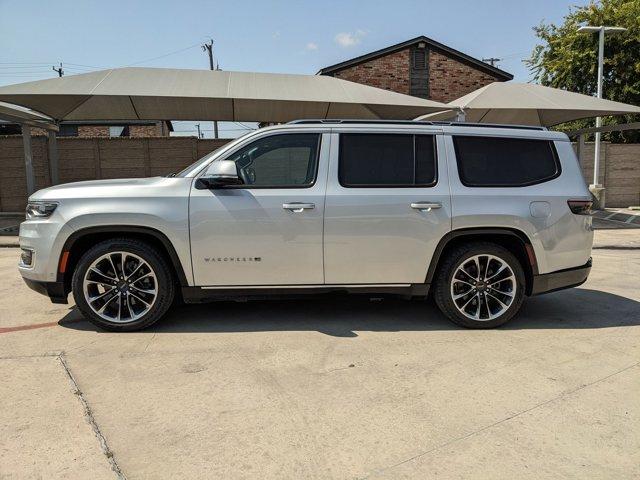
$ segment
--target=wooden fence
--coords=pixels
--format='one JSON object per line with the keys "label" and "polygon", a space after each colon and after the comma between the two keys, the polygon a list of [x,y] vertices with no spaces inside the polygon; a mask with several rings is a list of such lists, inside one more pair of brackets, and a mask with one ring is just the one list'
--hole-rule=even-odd
{"label": "wooden fence", "polygon": [[[99,179],[142,177],[164,175],[181,170],[203,156],[230,141],[226,139],[215,140],[186,137],[172,137],[168,138],[58,138],[60,183]],[[0,137],[0,212],[20,212],[24,210],[27,194],[22,137],[17,136]],[[48,159],[47,138],[43,136],[33,136],[32,141],[32,150],[33,164],[37,190],[52,185]]]}

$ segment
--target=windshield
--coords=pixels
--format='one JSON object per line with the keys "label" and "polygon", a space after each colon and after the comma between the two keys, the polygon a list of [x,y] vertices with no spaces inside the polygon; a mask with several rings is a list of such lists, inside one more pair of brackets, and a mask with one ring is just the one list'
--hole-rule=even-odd
{"label": "windshield", "polygon": [[225,145],[207,154],[192,164],[187,167],[183,170],[171,176],[180,177],[188,177],[193,175],[199,171],[202,166],[206,164],[210,161],[215,157],[225,153],[227,151],[232,148],[246,137],[255,132],[248,132],[248,133],[239,137]]}

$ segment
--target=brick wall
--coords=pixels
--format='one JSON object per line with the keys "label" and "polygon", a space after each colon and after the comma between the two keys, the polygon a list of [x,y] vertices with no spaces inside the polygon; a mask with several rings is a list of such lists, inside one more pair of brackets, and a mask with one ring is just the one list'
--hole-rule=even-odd
{"label": "brick wall", "polygon": [[446,103],[463,96],[488,84],[496,81],[500,81],[500,79],[464,63],[459,62],[453,58],[435,51],[431,50],[429,56],[429,99]]}
{"label": "brick wall", "polygon": [[107,126],[83,125],[85,126],[78,126],[78,137],[95,137],[102,138],[109,137],[109,127]]}
{"label": "brick wall", "polygon": [[[230,141],[226,139],[199,139],[188,137],[132,138],[86,138],[66,137],[58,139],[60,183],[99,179],[142,177],[164,175],[181,170],[198,159]],[[22,136],[0,136],[0,212],[20,212],[24,210],[27,196]],[[42,136],[32,137],[32,158],[37,190],[51,185],[48,155],[47,138]]]}
{"label": "brick wall", "polygon": [[[446,54],[430,49],[429,54],[429,98],[438,101],[447,102],[465,95],[492,82],[502,80]],[[402,50],[355,65],[331,74],[338,78],[405,94],[410,94],[410,47]]]}
{"label": "brick wall", "polygon": [[[158,122],[153,125],[130,125],[129,127],[130,137],[137,138],[162,137],[168,137],[169,133],[163,122]],[[105,138],[109,137],[109,126],[91,125],[78,125],[78,137],[85,138],[90,138],[94,137],[101,138]],[[32,128],[31,132],[32,136],[46,136],[48,131],[38,128]]]}
{"label": "brick wall", "polygon": [[160,122],[154,125],[132,125],[129,127],[130,137],[139,138],[143,138],[164,136],[163,131],[162,123]]}
{"label": "brick wall", "polygon": [[356,65],[334,73],[333,76],[346,80],[409,95],[410,84],[409,71],[410,63],[410,49],[408,48],[403,50]]}

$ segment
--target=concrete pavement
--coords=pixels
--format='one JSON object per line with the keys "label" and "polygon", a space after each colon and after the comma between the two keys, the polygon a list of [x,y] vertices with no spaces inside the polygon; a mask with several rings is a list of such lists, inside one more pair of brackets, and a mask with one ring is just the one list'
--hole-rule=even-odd
{"label": "concrete pavement", "polygon": [[640,229],[598,230],[592,275],[583,287],[529,299],[519,317],[502,329],[470,332],[451,325],[430,303],[389,299],[373,302],[365,298],[332,296],[308,300],[237,303],[228,302],[178,308],[150,331],[118,335],[98,331],[70,306],[54,305],[23,286],[15,267],[18,249],[0,248],[0,375],[0,478],[140,478],[597,478],[630,479],[640,477],[640,247]]}

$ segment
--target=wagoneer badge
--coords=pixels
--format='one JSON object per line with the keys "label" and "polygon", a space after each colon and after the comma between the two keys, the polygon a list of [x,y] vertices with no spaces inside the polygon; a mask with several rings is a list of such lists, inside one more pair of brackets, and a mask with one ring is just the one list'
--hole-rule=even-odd
{"label": "wagoneer badge", "polygon": [[208,257],[203,260],[208,263],[215,262],[260,262],[262,257]]}

